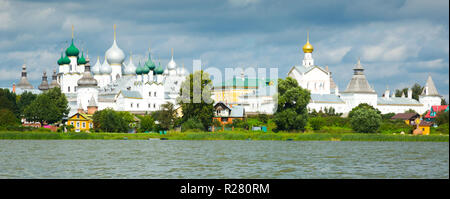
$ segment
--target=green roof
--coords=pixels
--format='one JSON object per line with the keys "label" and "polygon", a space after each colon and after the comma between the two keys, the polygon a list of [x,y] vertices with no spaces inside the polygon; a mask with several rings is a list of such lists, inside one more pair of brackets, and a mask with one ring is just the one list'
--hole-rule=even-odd
{"label": "green roof", "polygon": [[160,62],[158,68],[155,69],[155,73],[158,74],[163,74],[164,73],[164,69],[162,68]]}
{"label": "green roof", "polygon": [[74,45],[73,40],[72,38],[72,42],[71,44],[66,50],[66,55],[69,56],[77,56],[79,55],[79,51]]}
{"label": "green roof", "polygon": [[61,56],[59,60],[58,58],[57,64],[59,65],[62,65],[63,64],[62,59],[63,61],[63,52],[61,52]]}
{"label": "green roof", "polygon": [[258,87],[264,85],[268,85],[276,83],[276,81],[272,81],[271,79],[267,78],[263,79],[257,78],[245,78],[235,77],[226,81],[215,85],[214,87],[216,88],[221,87],[221,88],[232,87]]}
{"label": "green roof", "polygon": [[146,67],[150,69],[148,70],[154,70],[156,67],[155,63],[151,60],[151,55],[149,52],[149,56],[147,62],[145,64]]}
{"label": "green roof", "polygon": [[86,64],[86,61],[84,57],[84,53],[82,51],[82,56],[77,60],[77,64],[79,65],[84,64]]}
{"label": "green roof", "polygon": [[70,60],[67,55],[62,59],[61,63],[64,64],[70,64],[71,61]]}

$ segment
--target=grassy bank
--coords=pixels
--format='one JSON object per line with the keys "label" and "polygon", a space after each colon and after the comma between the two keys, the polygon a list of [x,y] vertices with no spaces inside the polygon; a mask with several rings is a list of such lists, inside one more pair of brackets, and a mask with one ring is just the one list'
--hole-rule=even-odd
{"label": "grassy bank", "polygon": [[160,139],[161,138],[166,138],[170,140],[277,140],[284,141],[288,140],[299,141],[420,141],[443,142],[449,142],[449,135],[432,135],[422,136],[382,134],[341,133],[273,133],[251,132],[240,131],[220,132],[187,132],[183,133],[179,132],[169,132],[165,135],[161,135],[156,133],[138,133],[134,134],[120,133],[78,133],[74,132],[66,133],[42,132],[28,132],[2,131],[0,134],[0,139],[20,140],[24,139],[41,140],[48,140],[57,139],[61,140],[82,139],[88,139],[121,140],[125,139],[134,140],[144,140],[152,138]]}

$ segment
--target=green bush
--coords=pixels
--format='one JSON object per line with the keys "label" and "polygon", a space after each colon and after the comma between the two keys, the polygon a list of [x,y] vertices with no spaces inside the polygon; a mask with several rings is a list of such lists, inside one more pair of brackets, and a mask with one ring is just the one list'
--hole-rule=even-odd
{"label": "green bush", "polygon": [[310,118],[309,121],[310,125],[313,130],[318,130],[322,129],[322,127],[326,125],[326,119],[323,117],[312,117],[314,118]]}
{"label": "green bush", "polygon": [[446,124],[439,125],[439,126],[435,128],[436,132],[442,134],[449,134],[449,123],[444,123]]}
{"label": "green bush", "polygon": [[355,132],[366,133],[375,133],[378,129],[380,126],[381,120],[381,116],[377,111],[372,108],[366,108],[360,107],[355,110],[354,108],[352,111],[353,113],[351,118],[350,119],[351,124],[352,128]]}
{"label": "green bush", "polygon": [[380,127],[378,130],[379,133],[388,133],[390,134],[395,133],[399,133],[403,132],[407,134],[412,133],[412,131],[414,127],[407,124],[402,120],[385,120],[381,122]]}
{"label": "green bush", "polygon": [[200,131],[204,129],[204,127],[200,120],[199,120],[196,118],[191,118],[186,121],[187,122],[182,123],[181,128],[183,132],[189,130],[195,130],[195,129]]}

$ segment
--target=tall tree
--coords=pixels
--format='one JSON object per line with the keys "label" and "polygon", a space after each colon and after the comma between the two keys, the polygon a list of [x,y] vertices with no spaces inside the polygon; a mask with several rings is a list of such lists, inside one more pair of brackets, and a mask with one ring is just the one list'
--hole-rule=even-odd
{"label": "tall tree", "polygon": [[19,124],[19,120],[16,117],[13,112],[8,109],[0,109],[0,127],[5,127],[13,125],[15,125]]}
{"label": "tall tree", "polygon": [[56,88],[53,88],[44,93],[44,95],[47,95],[56,106],[57,108],[57,113],[59,118],[67,117],[68,113],[69,113],[70,109],[68,106],[68,102],[66,96],[62,93],[60,88],[58,87],[54,87]]}
{"label": "tall tree", "polygon": [[46,122],[50,124],[58,121],[62,119],[61,118],[58,112],[59,111],[57,107],[53,101],[47,95],[43,94],[41,94],[29,105],[24,109],[24,117],[25,117],[27,121],[39,122],[42,125]]}
{"label": "tall tree", "polygon": [[157,120],[161,129],[166,130],[172,129],[175,121],[176,115],[176,111],[173,104],[169,102],[166,102],[168,103],[162,105],[161,108],[161,109],[157,115]]}
{"label": "tall tree", "polygon": [[19,109],[16,103],[16,94],[9,91],[9,89],[4,89],[0,88],[0,109],[8,109],[16,115],[16,117],[18,117],[20,113]]}
{"label": "tall tree", "polygon": [[403,88],[402,90],[396,89],[395,92],[395,97],[401,97],[403,93],[405,97],[406,95],[407,97],[408,89],[409,88]]}
{"label": "tall tree", "polygon": [[189,75],[186,79],[182,84],[180,90],[180,95],[177,100],[181,107],[183,115],[182,118],[183,123],[192,118],[197,118],[201,123],[206,131],[212,123],[212,119],[214,115],[214,102],[211,97],[212,82],[209,74],[202,71],[197,71],[194,73]]}
{"label": "tall tree", "polygon": [[417,83],[415,83],[412,88],[412,98],[418,100],[419,100],[419,95],[422,93],[423,87],[421,86]]}
{"label": "tall tree", "polygon": [[25,92],[20,95],[19,99],[17,104],[19,108],[20,114],[23,115],[25,109],[32,101],[36,99],[37,95],[30,92],[25,91]]}
{"label": "tall tree", "polygon": [[281,79],[278,80],[278,99],[277,110],[274,116],[274,121],[277,126],[277,130],[304,130],[308,120],[307,106],[310,100],[310,92],[307,90],[300,87],[295,79],[288,77],[285,80]]}

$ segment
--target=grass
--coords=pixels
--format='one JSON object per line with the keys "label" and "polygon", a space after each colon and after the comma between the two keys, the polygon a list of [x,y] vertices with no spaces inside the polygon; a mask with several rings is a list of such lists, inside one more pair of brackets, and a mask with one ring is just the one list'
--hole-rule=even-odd
{"label": "grass", "polygon": [[152,138],[167,138],[170,140],[275,140],[284,141],[288,140],[299,141],[414,141],[447,142],[449,141],[449,135],[432,135],[422,136],[383,134],[373,134],[351,133],[344,132],[338,133],[315,133],[311,132],[303,133],[293,133],[283,132],[275,133],[271,132],[267,133],[260,132],[242,131],[238,131],[212,132],[182,132],[169,131],[166,135],[162,135],[155,133],[138,133],[134,134],[122,133],[97,133],[71,132],[67,133],[41,132],[30,131],[26,132],[12,131],[0,131],[0,139],[19,140],[24,140],[28,139],[37,140],[50,140],[93,139],[116,140],[121,140],[125,139],[132,140],[144,140]]}

